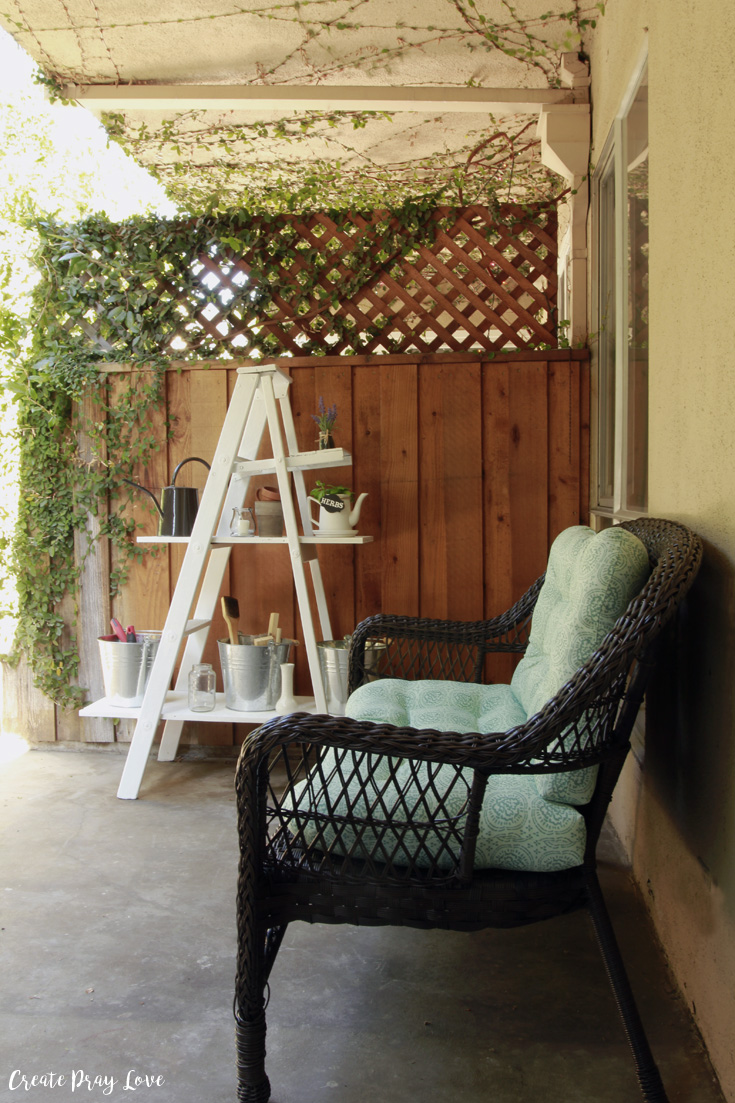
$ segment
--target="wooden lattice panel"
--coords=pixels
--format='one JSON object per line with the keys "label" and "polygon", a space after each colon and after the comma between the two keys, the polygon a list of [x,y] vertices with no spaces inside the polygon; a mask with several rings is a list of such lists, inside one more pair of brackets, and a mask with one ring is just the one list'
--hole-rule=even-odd
{"label": "wooden lattice panel", "polygon": [[[272,232],[291,234],[294,244],[288,264],[272,262],[265,278],[262,248],[237,255],[215,242],[195,261],[196,292],[183,294],[173,283],[161,283],[161,296],[178,298],[181,322],[171,341],[173,349],[216,351],[216,346],[250,356],[265,349],[272,355],[491,351],[556,346],[556,210],[537,211],[532,219],[515,207],[504,208],[496,221],[488,209],[476,206],[457,212],[447,223],[448,209],[438,209],[433,217],[438,229],[433,246],[419,245],[406,257],[394,256],[371,263],[369,276],[356,284],[353,259],[370,251],[373,220],[356,214],[344,228],[324,213],[280,218]],[[309,293],[294,307],[289,289],[297,292],[305,283],[313,256],[332,258]],[[262,277],[269,281],[268,295],[262,293]],[[334,303],[334,292],[349,289]]]}

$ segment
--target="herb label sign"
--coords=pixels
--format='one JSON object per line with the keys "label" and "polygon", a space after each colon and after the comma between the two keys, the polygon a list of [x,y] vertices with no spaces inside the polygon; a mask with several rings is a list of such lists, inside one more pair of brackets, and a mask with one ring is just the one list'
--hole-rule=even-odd
{"label": "herb label sign", "polygon": [[345,500],[335,495],[325,494],[321,497],[320,506],[330,513],[341,513],[345,508]]}

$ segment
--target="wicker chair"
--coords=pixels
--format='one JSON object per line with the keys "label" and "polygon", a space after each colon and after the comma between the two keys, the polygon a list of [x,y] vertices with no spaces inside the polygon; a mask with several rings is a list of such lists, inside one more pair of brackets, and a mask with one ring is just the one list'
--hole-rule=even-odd
{"label": "wicker chair", "polygon": [[[644,518],[624,525],[644,543],[652,569],[647,583],[592,656],[549,702],[522,726],[493,734],[424,730],[323,715],[294,714],[271,721],[246,737],[237,768],[237,792],[241,857],[238,893],[238,963],[235,1008],[240,1103],[267,1103],[271,1090],[265,1070],[265,995],[268,978],[289,921],[394,925],[465,930],[522,925],[583,908],[589,911],[636,1064],[643,1098],[660,1103],[667,1098],[639,1017],[598,882],[594,853],[606,810],[629,747],[629,737],[655,657],[659,635],[691,585],[701,562],[702,541],[680,524]],[[583,862],[552,873],[473,868],[479,816],[489,776],[563,772],[598,765],[593,798],[580,809],[587,829]],[[378,676],[482,682],[487,656],[494,652],[523,653],[543,577],[505,614],[491,621],[466,624],[387,616],[372,617],[357,627],[350,655],[350,690]],[[369,801],[364,798],[376,769],[394,779],[400,766],[405,801],[383,800],[373,783]],[[431,812],[425,797],[431,789]]]}

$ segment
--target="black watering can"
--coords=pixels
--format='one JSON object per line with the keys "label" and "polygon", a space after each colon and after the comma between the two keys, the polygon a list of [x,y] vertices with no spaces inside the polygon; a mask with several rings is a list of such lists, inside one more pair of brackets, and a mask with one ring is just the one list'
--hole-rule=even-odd
{"label": "black watering can", "polygon": [[158,536],[187,537],[191,535],[198,508],[198,490],[193,487],[178,487],[174,485],[178,472],[184,464],[195,461],[202,463],[210,470],[210,465],[198,457],[190,457],[183,460],[176,466],[172,478],[172,484],[162,489],[160,505],[152,492],[146,488],[129,480],[124,481],[149,495],[153,500],[160,515]]}

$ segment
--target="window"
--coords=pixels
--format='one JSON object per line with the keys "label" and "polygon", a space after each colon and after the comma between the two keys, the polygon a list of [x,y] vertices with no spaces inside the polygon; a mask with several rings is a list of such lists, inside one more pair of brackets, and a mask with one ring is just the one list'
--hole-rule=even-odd
{"label": "window", "polygon": [[597,401],[596,418],[596,473],[595,514],[620,519],[647,511],[648,425],[648,96],[647,66],[645,62],[638,70],[604,150],[594,178],[594,225],[596,229],[596,281],[595,308]]}

